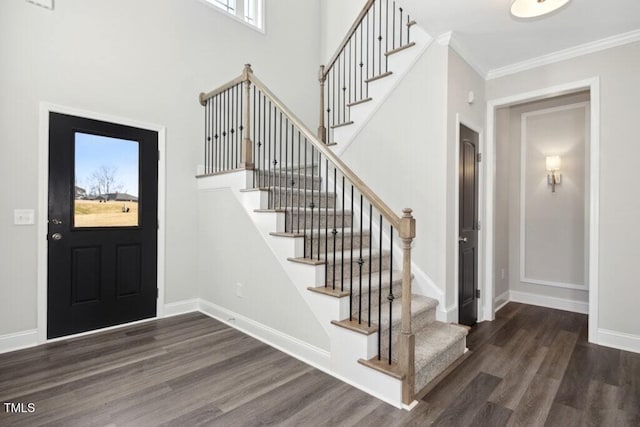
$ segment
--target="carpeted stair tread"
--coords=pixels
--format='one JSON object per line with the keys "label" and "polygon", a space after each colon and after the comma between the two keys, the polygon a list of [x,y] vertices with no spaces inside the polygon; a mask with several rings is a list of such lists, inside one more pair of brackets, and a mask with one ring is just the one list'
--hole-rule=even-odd
{"label": "carpeted stair tread", "polygon": [[418,391],[424,388],[464,354],[466,345],[465,341],[468,331],[456,325],[436,321],[422,328],[416,332],[415,337],[416,346],[415,351],[415,389]]}
{"label": "carpeted stair tread", "polygon": [[[416,320],[420,315],[427,314],[431,317],[435,318],[435,310],[438,304],[438,300],[421,295],[413,294],[412,297],[411,311],[412,319]],[[401,298],[399,296],[392,302],[392,331],[394,335],[399,331],[399,327],[401,322],[402,306]],[[389,309],[388,304],[383,304],[382,316],[383,334],[385,334],[389,326]],[[364,308],[362,314],[362,319],[368,319],[368,309]],[[372,314],[372,320],[377,323],[377,307]],[[356,318],[358,317],[357,310],[357,305],[354,308]],[[422,322],[419,322],[415,327],[420,328]],[[427,319],[425,323],[430,323],[431,319]]]}

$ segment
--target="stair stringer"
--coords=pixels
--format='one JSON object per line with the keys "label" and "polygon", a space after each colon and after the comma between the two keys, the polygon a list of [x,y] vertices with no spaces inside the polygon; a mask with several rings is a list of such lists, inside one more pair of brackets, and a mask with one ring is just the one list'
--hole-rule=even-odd
{"label": "stair stringer", "polygon": [[339,156],[345,151],[395,89],[427,50],[435,39],[415,24],[412,29],[412,37],[411,41],[415,43],[415,46],[403,50],[388,57],[388,69],[393,73],[384,78],[368,83],[368,95],[372,100],[364,103],[349,107],[349,117],[353,124],[334,129],[331,142],[337,145],[331,145],[332,150]]}
{"label": "stair stringer", "polygon": [[358,363],[360,359],[368,360],[376,354],[377,343],[376,334],[366,335],[333,325],[331,321],[349,318],[349,298],[338,298],[309,291],[308,286],[323,286],[325,282],[324,265],[312,265],[292,262],[287,259],[303,256],[304,238],[272,236],[271,232],[285,232],[284,212],[270,211],[255,212],[258,210],[267,210],[268,192],[260,190],[241,191],[251,188],[253,184],[253,171],[240,170],[222,174],[198,178],[198,190],[228,188],[233,193],[280,264],[313,314],[318,320],[329,336],[330,348],[328,359],[311,361],[289,349],[289,353],[337,378],[362,390],[398,408],[404,407],[402,400],[402,381]]}

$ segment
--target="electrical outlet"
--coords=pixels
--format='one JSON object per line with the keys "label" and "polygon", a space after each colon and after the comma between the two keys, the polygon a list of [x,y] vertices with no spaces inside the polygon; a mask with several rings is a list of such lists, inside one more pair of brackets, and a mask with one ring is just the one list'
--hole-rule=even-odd
{"label": "electrical outlet", "polygon": [[242,298],[243,296],[243,284],[241,283],[237,283],[236,286],[236,294],[238,298]]}

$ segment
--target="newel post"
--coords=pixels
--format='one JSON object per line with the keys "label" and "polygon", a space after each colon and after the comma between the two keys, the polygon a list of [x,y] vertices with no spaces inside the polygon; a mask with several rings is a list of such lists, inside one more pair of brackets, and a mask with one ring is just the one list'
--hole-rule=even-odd
{"label": "newel post", "polygon": [[399,364],[402,371],[405,375],[403,382],[402,392],[403,403],[409,404],[414,400],[415,394],[415,335],[413,334],[411,322],[411,297],[412,293],[411,276],[411,247],[412,241],[415,236],[415,220],[412,215],[412,210],[408,208],[403,210],[403,215],[400,220],[399,234],[402,241],[403,256],[402,277],[402,306],[401,329],[399,339]]}
{"label": "newel post", "polygon": [[243,115],[243,120],[244,136],[242,144],[242,157],[241,168],[248,169],[254,169],[253,154],[253,145],[250,137],[251,133],[250,99],[251,75],[253,72],[250,64],[245,64],[243,71],[244,84],[243,103],[244,108]]}
{"label": "newel post", "polygon": [[324,111],[325,107],[325,87],[326,77],[324,73],[325,66],[321,64],[319,72],[318,79],[320,83],[320,105],[319,118],[318,137],[323,143],[327,143]]}

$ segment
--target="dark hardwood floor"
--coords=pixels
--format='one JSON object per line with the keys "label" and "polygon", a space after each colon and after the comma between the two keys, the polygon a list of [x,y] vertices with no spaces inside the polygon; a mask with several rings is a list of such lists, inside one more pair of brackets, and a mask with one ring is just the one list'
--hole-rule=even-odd
{"label": "dark hardwood floor", "polygon": [[[480,324],[473,328],[468,339],[471,355],[410,412],[395,409],[258,341],[201,314],[194,313],[0,355],[0,426],[191,426],[204,425],[227,426],[281,425],[294,426],[396,426],[413,425],[468,426],[537,425],[560,426],[640,426],[640,355],[587,344],[587,316],[513,303],[498,312],[495,322]],[[25,413],[8,413],[6,403],[24,403]],[[33,403],[35,411],[29,414],[28,403]]]}

